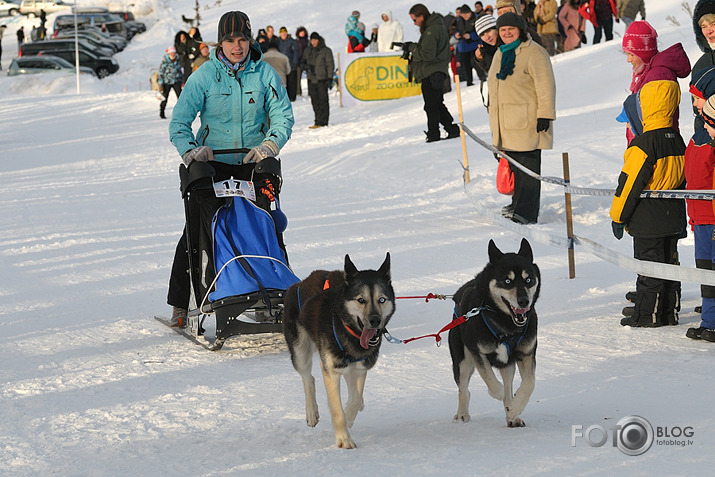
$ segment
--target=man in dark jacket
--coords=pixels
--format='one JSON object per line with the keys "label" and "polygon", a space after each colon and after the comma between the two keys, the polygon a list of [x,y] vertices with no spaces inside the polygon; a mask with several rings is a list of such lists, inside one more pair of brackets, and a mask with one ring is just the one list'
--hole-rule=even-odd
{"label": "man in dark jacket", "polygon": [[409,14],[416,26],[420,28],[420,37],[417,43],[405,42],[402,49],[411,55],[411,65],[415,82],[421,83],[428,128],[426,142],[433,142],[441,139],[439,127],[441,123],[447,133],[447,139],[459,137],[460,131],[444,103],[443,93],[449,88],[448,66],[451,58],[449,46],[449,35],[445,26],[442,15],[430,12],[424,4],[416,4],[410,9]]}
{"label": "man in dark jacket", "polygon": [[[464,4],[460,9],[460,15],[456,20],[456,30],[454,35],[459,41],[456,48],[457,52],[457,60],[461,65],[464,76],[467,86],[473,86],[473,70],[475,66],[472,60],[475,51],[481,42],[475,30],[475,24],[477,17],[469,8],[468,4]],[[476,68],[480,81],[486,81],[486,76],[481,69]]]}
{"label": "man in dark jacket", "polygon": [[290,65],[290,72],[287,77],[286,83],[286,87],[289,99],[291,102],[295,101],[297,93],[297,88],[298,74],[297,74],[299,58],[299,49],[296,40],[289,35],[286,27],[281,27],[279,31],[279,36],[277,40],[277,46],[279,51],[288,57]]}
{"label": "man in dark jacket", "polygon": [[328,125],[329,119],[329,99],[328,92],[332,83],[334,74],[334,64],[333,55],[331,49],[326,46],[324,39],[316,32],[310,33],[310,45],[304,52],[302,63],[302,67],[307,73],[308,85],[309,93],[315,117],[314,125],[309,127],[312,129],[323,127]]}

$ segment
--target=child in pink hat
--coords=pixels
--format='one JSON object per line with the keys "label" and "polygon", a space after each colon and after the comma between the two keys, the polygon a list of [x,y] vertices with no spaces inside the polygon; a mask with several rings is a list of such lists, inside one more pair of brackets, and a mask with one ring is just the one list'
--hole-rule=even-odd
{"label": "child in pink hat", "polygon": [[[623,37],[622,47],[627,56],[627,62],[632,65],[633,73],[630,88],[631,93],[636,93],[648,82],[656,80],[664,80],[675,81],[679,78],[686,78],[690,73],[691,69],[690,62],[680,42],[662,51],[658,51],[657,38],[657,31],[647,22],[642,20],[631,22]],[[673,117],[673,128],[679,131],[678,116],[679,116],[677,108]],[[634,136],[628,129],[626,133],[629,145]]]}

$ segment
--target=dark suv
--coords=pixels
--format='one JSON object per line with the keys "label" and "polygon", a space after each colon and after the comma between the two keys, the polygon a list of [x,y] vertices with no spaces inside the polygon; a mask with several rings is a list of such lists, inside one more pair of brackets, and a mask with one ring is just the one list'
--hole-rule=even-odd
{"label": "dark suv", "polygon": [[[40,51],[44,51],[60,49],[75,49],[75,42],[74,38],[71,39],[67,38],[65,39],[54,39],[22,44],[19,50],[19,56],[36,54]],[[100,47],[94,46],[82,39],[78,39],[78,45],[81,52],[82,50],[91,52],[99,56],[112,56],[116,51],[108,47]]]}
{"label": "dark suv", "polygon": [[[118,71],[119,66],[114,58],[99,57],[92,53],[80,50],[79,55],[79,62],[81,66],[86,66],[92,69],[97,75],[101,79]],[[53,50],[39,53],[40,55],[47,54],[62,58],[73,64],[75,63],[75,49],[66,49],[64,50]]]}

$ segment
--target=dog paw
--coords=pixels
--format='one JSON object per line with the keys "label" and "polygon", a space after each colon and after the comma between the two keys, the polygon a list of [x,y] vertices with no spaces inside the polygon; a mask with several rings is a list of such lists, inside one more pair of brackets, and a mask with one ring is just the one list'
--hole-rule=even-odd
{"label": "dog paw", "polygon": [[319,420],[319,414],[317,410],[313,412],[306,411],[306,422],[309,427],[314,427],[318,424]]}
{"label": "dog paw", "polygon": [[525,427],[525,422],[521,419],[517,417],[511,420],[507,418],[507,426],[511,428],[524,427]]}
{"label": "dog paw", "polygon": [[357,447],[355,443],[349,435],[348,436],[340,437],[336,437],[336,445],[338,448],[347,449],[353,449]]}
{"label": "dog paw", "polygon": [[469,414],[467,413],[459,413],[454,416],[453,420],[456,422],[461,422],[465,423],[469,422],[471,418]]}

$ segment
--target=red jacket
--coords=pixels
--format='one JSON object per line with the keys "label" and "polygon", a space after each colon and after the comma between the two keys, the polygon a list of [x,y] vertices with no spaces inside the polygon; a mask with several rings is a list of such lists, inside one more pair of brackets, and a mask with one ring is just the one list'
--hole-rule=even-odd
{"label": "red jacket", "polygon": [[[595,0],[590,0],[584,3],[579,8],[579,14],[586,19],[591,21],[594,27],[598,28],[595,9]],[[613,15],[617,20],[618,18],[616,0],[609,0],[609,1]]]}
{"label": "red jacket", "polygon": [[[690,141],[685,152],[685,166],[686,190],[710,190],[715,189],[714,179],[715,161],[715,149],[710,143],[710,138],[703,128],[696,133]],[[713,210],[713,201],[690,199],[686,200],[690,225],[715,224],[715,214]]]}

